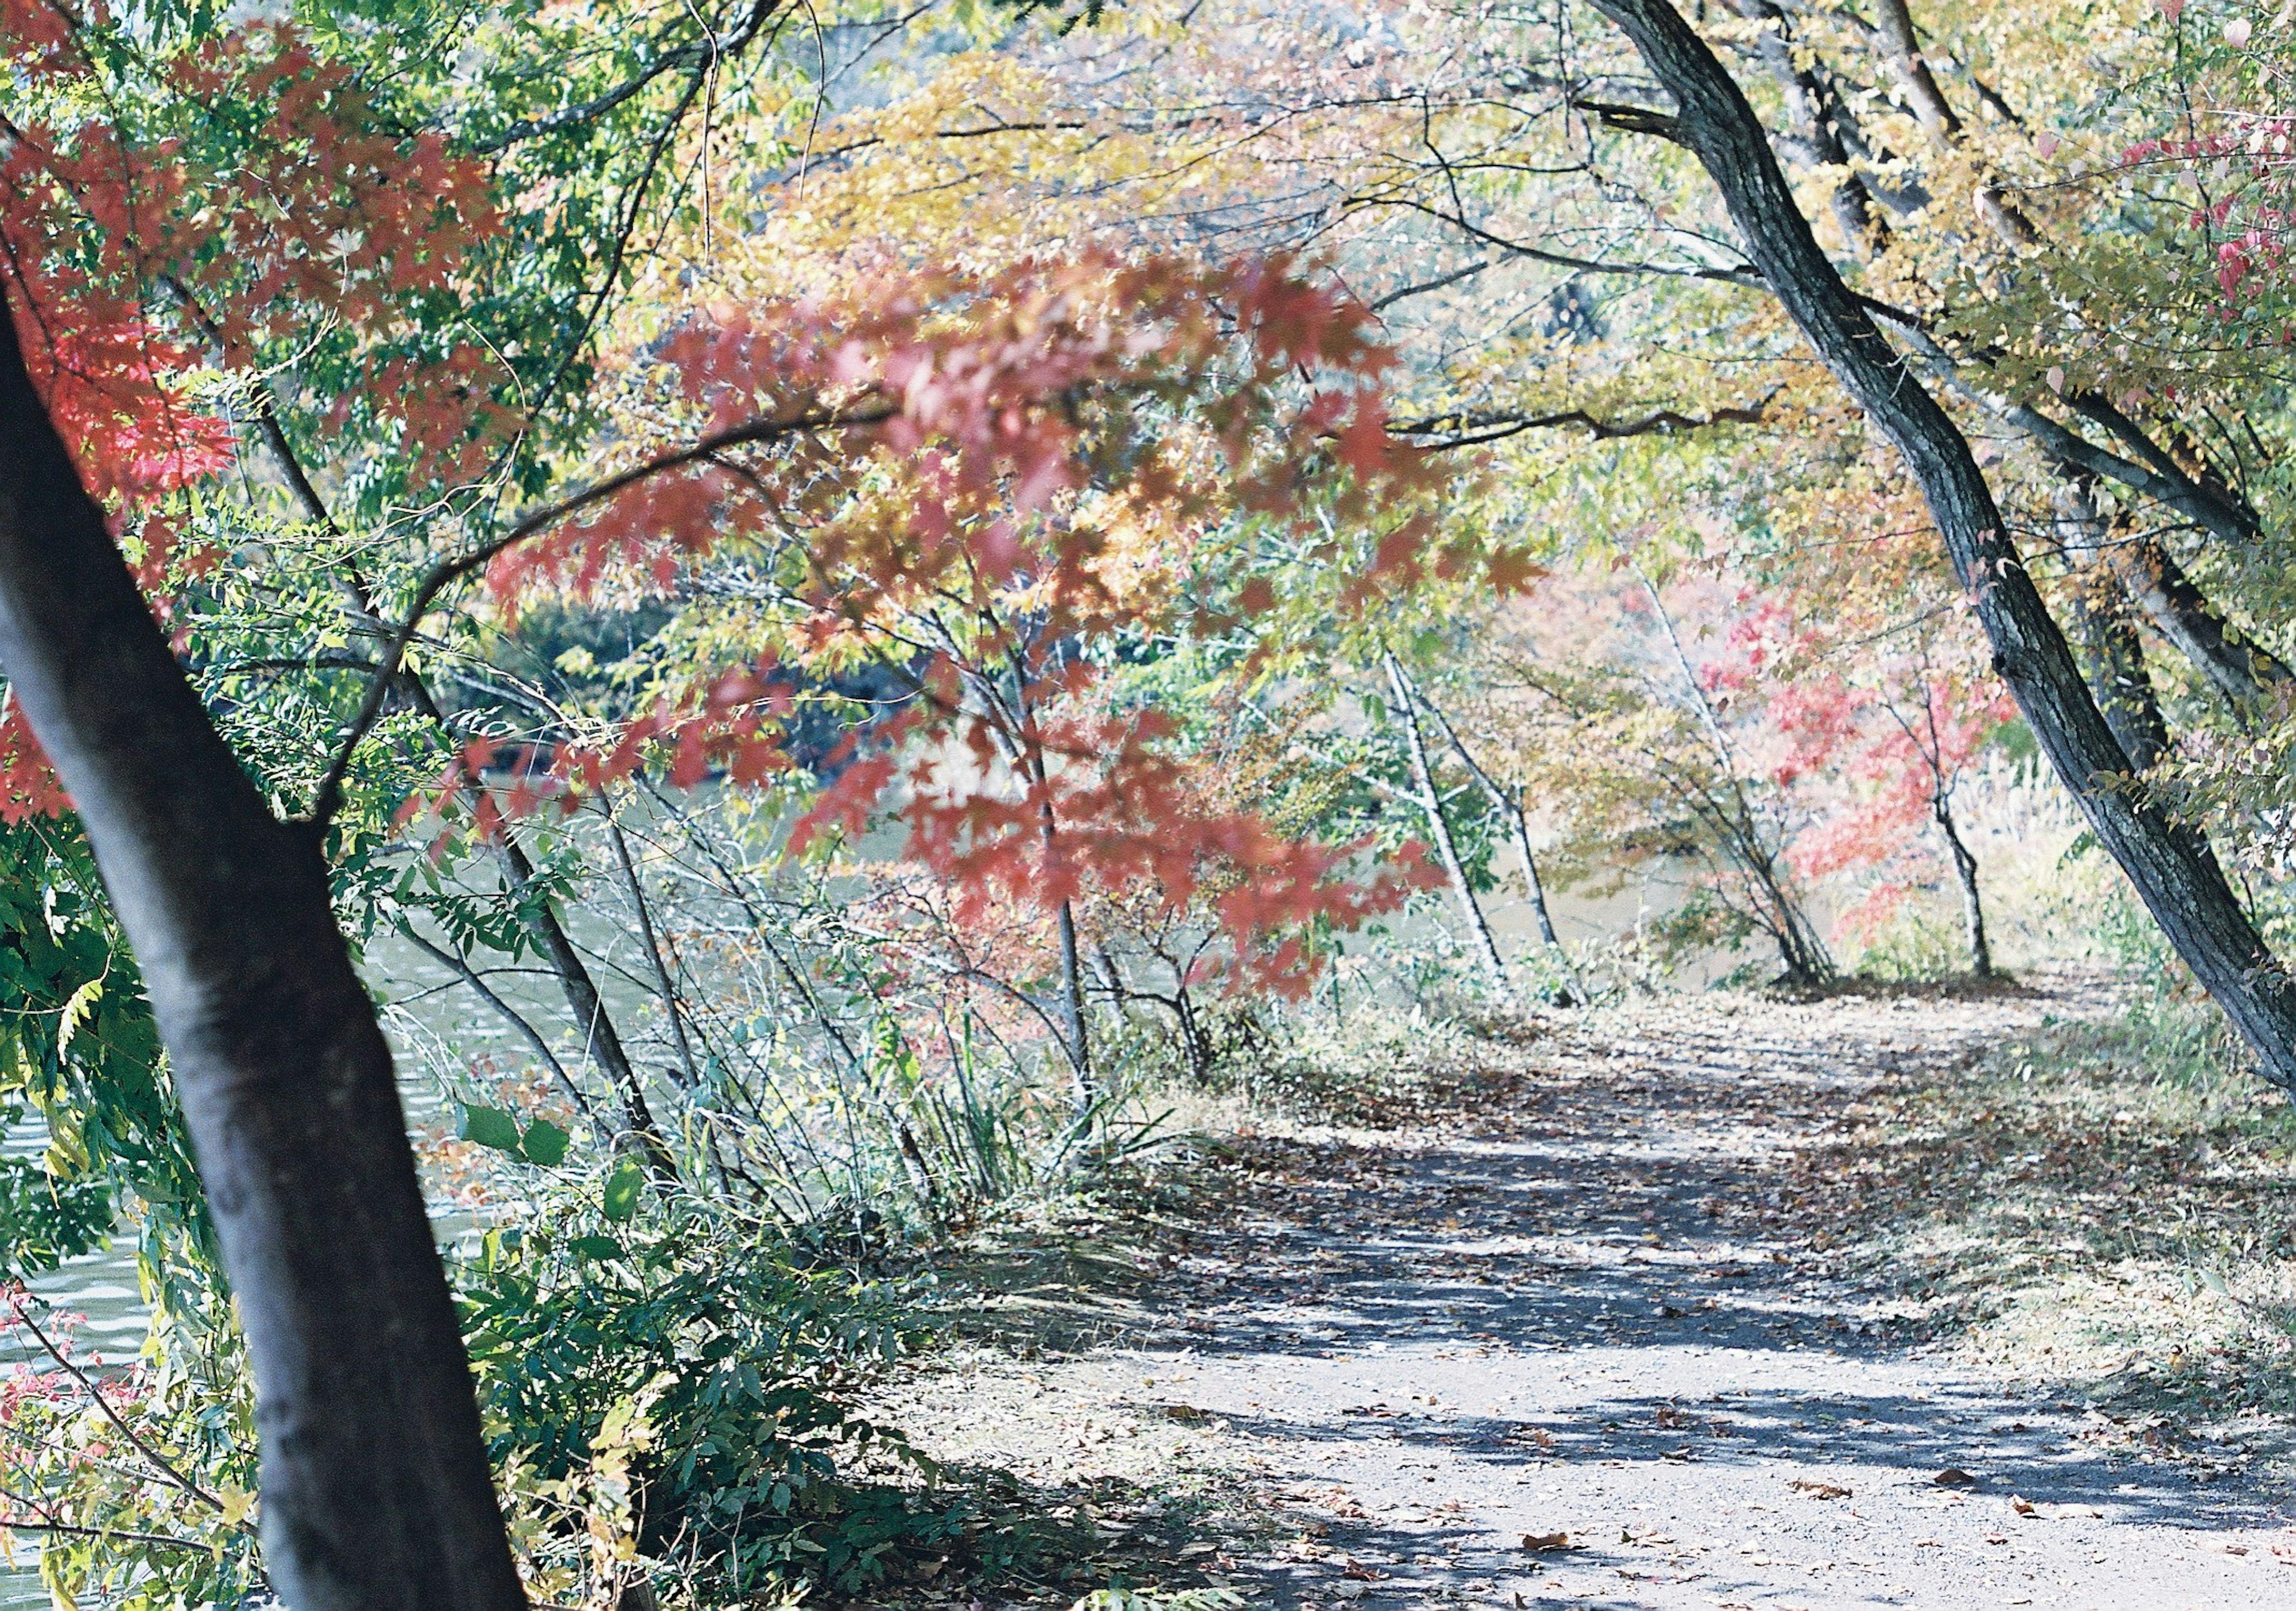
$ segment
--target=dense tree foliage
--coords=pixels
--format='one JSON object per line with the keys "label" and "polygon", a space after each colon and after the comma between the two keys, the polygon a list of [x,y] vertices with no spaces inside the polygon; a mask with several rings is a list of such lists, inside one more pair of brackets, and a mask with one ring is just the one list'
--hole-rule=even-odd
{"label": "dense tree foliage", "polygon": [[[22,360],[1,507],[0,1112],[40,1141],[0,1163],[5,1275],[35,1277],[131,1225],[158,1321],[143,1364],[109,1386],[56,1340],[38,1379],[0,1404],[1,1525],[37,1538],[58,1592],[160,1606],[279,1583],[313,1605],[359,1603],[327,1517],[358,1491],[282,1476],[282,1406],[360,1386],[306,1370],[329,1287],[388,1266],[419,1293],[447,1397],[474,1366],[483,1424],[437,1435],[493,1462],[528,1591],[603,1605],[660,1568],[704,1602],[807,1579],[855,1592],[926,1555],[998,1558],[1007,1541],[838,1394],[900,1339],[894,1298],[852,1272],[892,1243],[930,1244],[1138,1144],[1143,1089],[1276,1061],[1284,1023],[1372,975],[1509,1010],[1578,1006],[1680,961],[1817,985],[1854,969],[1995,974],[2041,888],[2151,916],[2278,1084],[2296,1085],[2296,998],[2286,988],[2290,642],[2286,23],[2227,3],[1576,4],[1014,6],[298,5],[234,23],[206,5],[106,9],[12,0],[0,12],[0,273]],[[361,1115],[337,1138],[292,1072],[324,1042],[215,1051],[201,1013],[327,955],[293,1009],[343,1028]],[[266,1210],[217,1185],[271,1145],[425,1256],[274,1257],[301,1186]],[[433,1264],[377,1023],[392,1029],[426,1191],[475,1215],[483,1246]],[[2001,822],[2046,797],[2084,814],[2041,870]],[[1632,887],[1645,910],[1572,928],[1554,909]],[[91,1416],[127,1439],[124,1464],[62,1453]],[[232,895],[302,913],[259,935]],[[450,1603],[507,1603],[474,1567]]]}

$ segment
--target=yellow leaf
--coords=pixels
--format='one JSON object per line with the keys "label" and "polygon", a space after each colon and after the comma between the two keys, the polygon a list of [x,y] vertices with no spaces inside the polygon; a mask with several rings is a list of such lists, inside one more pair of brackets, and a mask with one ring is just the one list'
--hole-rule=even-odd
{"label": "yellow leaf", "polygon": [[57,1055],[60,1060],[65,1056],[77,1029],[91,1011],[102,994],[103,978],[100,976],[86,982],[72,993],[62,1009],[57,1036]]}

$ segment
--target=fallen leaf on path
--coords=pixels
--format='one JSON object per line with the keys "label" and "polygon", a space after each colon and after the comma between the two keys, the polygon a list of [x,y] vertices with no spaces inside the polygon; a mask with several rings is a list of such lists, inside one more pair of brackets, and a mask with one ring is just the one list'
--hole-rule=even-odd
{"label": "fallen leaf on path", "polygon": [[1972,1487],[1977,1485],[1979,1479],[1964,1469],[1956,1467],[1946,1468],[1936,1475],[1931,1480],[1937,1485],[1951,1487]]}
{"label": "fallen leaf on path", "polygon": [[1563,1550],[1574,1548],[1569,1534],[1565,1531],[1544,1534],[1524,1534],[1521,1538],[1521,1548],[1526,1551],[1534,1553]]}
{"label": "fallen leaf on path", "polygon": [[1835,1500],[1851,1497],[1851,1489],[1833,1484],[1814,1479],[1795,1479],[1789,1484],[1792,1488],[1810,1497],[1821,1500]]}

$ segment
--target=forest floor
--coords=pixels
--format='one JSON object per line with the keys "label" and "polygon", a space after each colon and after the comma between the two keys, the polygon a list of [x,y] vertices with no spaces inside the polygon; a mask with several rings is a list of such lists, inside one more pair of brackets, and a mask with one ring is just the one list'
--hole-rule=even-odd
{"label": "forest floor", "polygon": [[1101,1542],[1084,1582],[1232,1583],[1258,1606],[1674,1608],[2296,1606],[2296,1535],[2286,1466],[2295,1320],[2286,1236],[2296,1194],[2286,1104],[2259,1088],[2198,1092],[2112,1065],[2098,1038],[2122,1007],[2099,981],[2070,978],[1971,995],[1847,994],[1806,1002],[1708,995],[1537,1018],[1488,1046],[1491,1065],[1381,1125],[1251,1123],[1056,1230],[1010,1238],[979,1270],[960,1342],[903,1386],[892,1415],[939,1459],[1003,1468]]}

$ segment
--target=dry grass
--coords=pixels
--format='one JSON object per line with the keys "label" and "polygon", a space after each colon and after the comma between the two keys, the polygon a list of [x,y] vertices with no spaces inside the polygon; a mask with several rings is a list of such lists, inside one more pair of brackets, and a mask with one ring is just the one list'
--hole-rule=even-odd
{"label": "dry grass", "polygon": [[1956,1077],[1882,1092],[1862,1103],[1824,1144],[1801,1151],[1791,1170],[1789,1216],[1906,1327],[1997,1373],[2089,1402],[2098,1436],[2184,1455],[2202,1468],[2288,1449],[2296,1423],[2296,1117],[2285,1096],[2248,1074],[2213,1013],[2187,1000],[2142,1000],[2114,1018],[2051,1023],[1972,1062]]}

